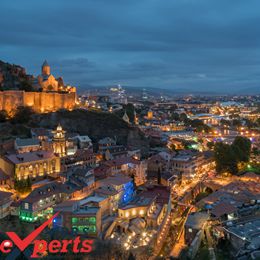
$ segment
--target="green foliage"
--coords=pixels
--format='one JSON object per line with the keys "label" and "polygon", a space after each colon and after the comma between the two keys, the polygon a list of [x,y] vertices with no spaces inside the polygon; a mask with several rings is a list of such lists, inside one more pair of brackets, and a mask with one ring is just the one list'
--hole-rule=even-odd
{"label": "green foliage", "polygon": [[1,110],[0,113],[0,123],[8,121],[7,120],[7,116],[8,118],[7,112],[5,110]]}
{"label": "green foliage", "polygon": [[32,85],[29,81],[25,80],[24,80],[22,81],[21,82],[21,83],[19,87],[19,90],[23,90],[27,92],[31,92],[35,90],[34,89]]}
{"label": "green foliage", "polygon": [[216,170],[218,173],[225,172],[229,172],[233,174],[237,173],[238,169],[237,167],[237,163],[238,163],[236,155],[234,151],[230,145],[219,142],[220,143],[216,143],[214,147],[214,153],[216,164]]}
{"label": "green foliage", "polygon": [[232,145],[233,149],[237,152],[237,160],[240,162],[248,162],[250,157],[251,145],[251,143],[249,139],[245,137],[239,136],[237,136],[233,142]]}
{"label": "green foliage", "polygon": [[260,119],[259,117],[256,121],[257,126],[260,127]]}
{"label": "green foliage", "polygon": [[196,119],[192,120],[188,119],[185,120],[185,125],[188,126],[195,128],[197,132],[203,132],[203,131],[207,133],[212,129],[208,126],[209,125],[204,124],[202,120]]}
{"label": "green foliage", "polygon": [[260,153],[260,149],[259,151],[257,147],[255,147],[252,149],[252,153],[255,155],[259,155]]}
{"label": "green foliage", "polygon": [[250,140],[244,137],[237,136],[231,145],[225,144],[221,142],[215,144],[214,149],[214,155],[216,163],[216,171],[219,173],[224,172],[228,172],[233,174],[237,173],[238,169],[238,168],[237,164],[241,162],[248,162],[249,160],[251,148],[251,144]]}
{"label": "green foliage", "polygon": [[214,142],[209,142],[208,141],[207,146],[210,150],[214,148]]}
{"label": "green foliage", "polygon": [[17,108],[15,111],[15,114],[13,118],[11,120],[12,123],[18,123],[22,124],[27,123],[31,120],[31,117],[34,113],[32,109],[33,108],[22,106],[18,107]]}
{"label": "green foliage", "polygon": [[49,91],[53,91],[53,89],[54,89],[52,85],[48,85],[47,90]]}
{"label": "green foliage", "polygon": [[185,122],[188,118],[186,114],[185,113],[181,113],[179,117],[179,120]]}
{"label": "green foliage", "polygon": [[27,179],[18,180],[16,176],[15,175],[14,184],[14,189],[20,193],[22,194],[26,193],[31,192],[32,188],[32,184],[30,179],[28,176]]}
{"label": "green foliage", "polygon": [[180,117],[178,113],[172,113],[171,116],[171,120],[178,121],[180,120]]}
{"label": "green foliage", "polygon": [[231,123],[229,120],[221,119],[220,122],[221,125],[229,125],[230,127]]}
{"label": "green foliage", "polygon": [[238,127],[240,127],[242,125],[240,120],[238,119],[233,119],[232,121],[232,125]]}

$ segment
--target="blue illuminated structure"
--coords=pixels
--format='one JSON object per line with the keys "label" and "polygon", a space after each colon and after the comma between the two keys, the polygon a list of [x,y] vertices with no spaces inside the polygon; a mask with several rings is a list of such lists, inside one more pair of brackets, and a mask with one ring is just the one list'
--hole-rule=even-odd
{"label": "blue illuminated structure", "polygon": [[123,185],[123,191],[122,195],[121,202],[122,203],[124,204],[129,202],[133,197],[134,191],[134,186],[132,181],[129,182]]}

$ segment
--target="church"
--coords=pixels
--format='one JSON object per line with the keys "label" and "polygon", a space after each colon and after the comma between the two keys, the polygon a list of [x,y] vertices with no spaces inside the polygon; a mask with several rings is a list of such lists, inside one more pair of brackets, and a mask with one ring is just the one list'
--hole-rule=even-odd
{"label": "church", "polygon": [[51,70],[50,66],[46,60],[45,60],[43,64],[42,65],[42,70],[40,75],[35,79],[33,83],[33,87],[40,91],[45,92],[68,92],[66,93],[76,92],[76,88],[69,85],[64,85],[64,83],[62,77],[56,78],[51,74]]}
{"label": "church", "polygon": [[76,91],[76,87],[64,84],[62,77],[56,78],[51,74],[51,69],[47,61],[45,61],[42,66],[40,75],[33,79],[32,84],[34,90],[33,92],[29,92],[21,90],[10,90],[0,91],[0,110],[4,110],[10,113],[18,107],[21,106],[28,106],[32,108],[35,112],[43,113],[56,111],[60,109],[65,109],[70,110],[74,108],[76,104],[77,95]]}

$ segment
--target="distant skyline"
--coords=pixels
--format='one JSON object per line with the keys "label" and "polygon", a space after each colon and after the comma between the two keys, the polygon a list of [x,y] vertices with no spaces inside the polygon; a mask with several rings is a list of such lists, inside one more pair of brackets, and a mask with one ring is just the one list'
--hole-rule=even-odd
{"label": "distant skyline", "polygon": [[39,75],[42,63],[46,59],[50,65],[55,76],[63,76],[65,82],[82,88],[89,85],[100,86],[119,84],[127,86],[153,87],[165,89],[187,89],[197,91],[204,91],[211,90],[215,92],[235,91],[241,89],[260,87],[260,0],[254,0],[141,0],[78,0],[74,1],[64,0],[47,0],[43,1],[27,0],[0,0],[0,23],[2,27],[0,38],[0,60],[20,65],[26,68],[29,74]]}

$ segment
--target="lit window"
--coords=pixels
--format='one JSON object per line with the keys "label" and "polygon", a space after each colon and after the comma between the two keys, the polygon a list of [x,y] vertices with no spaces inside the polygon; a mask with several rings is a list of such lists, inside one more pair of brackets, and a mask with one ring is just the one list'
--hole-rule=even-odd
{"label": "lit window", "polygon": [[28,210],[29,209],[29,205],[30,204],[26,203],[24,204],[24,208]]}

